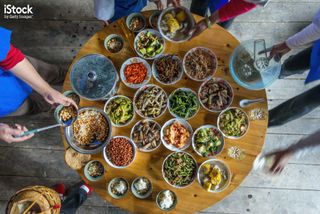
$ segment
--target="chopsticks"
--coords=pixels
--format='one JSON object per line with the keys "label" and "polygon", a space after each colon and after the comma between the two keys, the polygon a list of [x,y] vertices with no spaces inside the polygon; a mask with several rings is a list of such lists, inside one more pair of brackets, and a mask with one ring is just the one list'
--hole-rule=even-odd
{"label": "chopsticks", "polygon": [[36,199],[35,201],[32,202],[34,203],[32,203],[28,206],[26,210],[24,210],[23,214],[26,214],[34,205],[37,201]]}

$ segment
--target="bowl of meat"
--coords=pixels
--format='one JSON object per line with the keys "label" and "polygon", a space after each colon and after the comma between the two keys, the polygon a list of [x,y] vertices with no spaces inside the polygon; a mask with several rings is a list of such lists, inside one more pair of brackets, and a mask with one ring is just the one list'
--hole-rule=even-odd
{"label": "bowl of meat", "polygon": [[187,52],[183,60],[183,67],[186,74],[190,79],[197,81],[204,81],[212,77],[215,73],[217,69],[218,64],[216,55],[209,49],[208,48],[200,47],[195,47]]}

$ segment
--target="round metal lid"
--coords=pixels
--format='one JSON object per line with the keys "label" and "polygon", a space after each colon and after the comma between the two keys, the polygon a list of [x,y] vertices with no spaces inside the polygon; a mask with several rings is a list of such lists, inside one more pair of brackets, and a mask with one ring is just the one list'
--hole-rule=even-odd
{"label": "round metal lid", "polygon": [[86,99],[91,100],[100,100],[105,98],[112,90],[115,87],[117,79],[117,72],[111,60],[104,56],[99,54],[91,54],[83,57],[76,62],[74,64],[71,69],[70,76],[71,85],[73,89],[77,94]]}
{"label": "round metal lid", "polygon": [[264,89],[272,84],[279,76],[281,68],[281,63],[276,57],[269,59],[266,52],[266,44],[264,40],[250,40],[243,42],[238,46],[234,50],[229,62],[230,72],[234,80],[241,86],[250,90],[259,90]]}

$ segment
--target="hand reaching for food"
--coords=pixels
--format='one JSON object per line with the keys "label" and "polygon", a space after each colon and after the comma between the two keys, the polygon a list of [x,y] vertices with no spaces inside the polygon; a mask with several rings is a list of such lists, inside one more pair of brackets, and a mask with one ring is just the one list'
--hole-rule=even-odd
{"label": "hand reaching for food", "polygon": [[56,90],[52,88],[48,91],[43,93],[42,95],[45,100],[50,104],[52,105],[61,104],[65,106],[73,105],[74,106],[78,109],[77,105],[74,100],[65,96]]}
{"label": "hand reaching for food", "polygon": [[269,170],[272,174],[280,174],[288,163],[288,162],[293,155],[293,152],[291,150],[287,149],[279,151],[270,154],[270,156],[273,155],[275,156],[273,165],[272,166]]}
{"label": "hand reaching for food", "polygon": [[269,58],[272,59],[274,57],[279,57],[280,60],[282,56],[286,54],[291,50],[284,41],[283,43],[278,44],[273,46],[270,53]]}
{"label": "hand reaching for food", "polygon": [[14,137],[20,135],[29,130],[24,126],[18,125],[20,124],[15,124],[15,126],[17,127],[13,128],[6,124],[0,123],[0,140],[2,140],[8,143],[19,142],[25,141],[33,137],[34,135],[35,134],[26,135],[28,136],[18,137]]}

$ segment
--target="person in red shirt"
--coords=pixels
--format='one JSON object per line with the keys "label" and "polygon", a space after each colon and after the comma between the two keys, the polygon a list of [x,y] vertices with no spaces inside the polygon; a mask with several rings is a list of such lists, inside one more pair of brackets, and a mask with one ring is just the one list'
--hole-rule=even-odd
{"label": "person in red shirt", "polygon": [[[17,116],[29,114],[34,114],[51,110],[53,106],[60,104],[67,106],[72,105],[76,106],[75,102],[72,99],[68,98],[50,86],[50,84],[61,84],[65,77],[66,70],[57,68],[58,67],[30,57],[25,57],[20,50],[16,48],[10,43],[11,31],[4,28],[0,27],[0,117]],[[0,123],[0,140],[7,142],[7,143],[24,141],[32,137],[33,135],[22,137],[14,137],[21,134],[25,131],[27,131],[26,127],[16,124],[15,127],[11,127],[6,124]]]}
{"label": "person in red shirt", "polygon": [[[197,36],[206,29],[211,27],[213,24],[218,23],[224,28],[228,28],[231,24],[234,18],[251,10],[255,8],[257,5],[266,6],[269,0],[192,0],[191,9],[190,7],[191,12],[204,17],[206,17],[197,23],[195,27],[188,34],[192,34],[192,38]],[[211,15],[207,17],[208,10],[210,11]]]}

